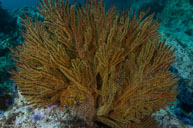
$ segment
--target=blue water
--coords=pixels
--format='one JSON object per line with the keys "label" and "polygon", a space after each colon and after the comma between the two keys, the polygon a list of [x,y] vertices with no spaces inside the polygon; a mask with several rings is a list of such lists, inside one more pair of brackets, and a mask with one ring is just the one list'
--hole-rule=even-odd
{"label": "blue water", "polygon": [[39,1],[37,0],[1,0],[3,8],[11,10],[14,9],[20,8],[26,6],[34,6],[39,5]]}
{"label": "blue water", "polygon": [[[12,10],[15,9],[27,6],[35,6],[39,5],[39,0],[1,0],[0,2],[2,2],[2,5],[4,9]],[[118,7],[123,8],[127,6],[128,4],[129,2],[130,4],[129,0],[104,0],[104,2],[108,8],[111,4],[116,4],[116,6],[120,6]],[[82,3],[84,3],[84,0],[77,0],[77,2]],[[75,0],[70,0],[70,3],[73,3],[74,1]],[[117,1],[120,1],[124,3],[125,4],[119,4],[121,3]]]}

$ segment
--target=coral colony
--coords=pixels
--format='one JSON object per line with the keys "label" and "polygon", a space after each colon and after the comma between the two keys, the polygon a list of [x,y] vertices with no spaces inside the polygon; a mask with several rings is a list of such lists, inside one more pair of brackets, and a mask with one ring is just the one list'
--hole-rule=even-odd
{"label": "coral colony", "polygon": [[[171,73],[168,69],[174,60],[174,50],[169,46],[165,45],[165,41],[161,42],[159,40],[161,36],[157,30],[160,25],[160,23],[153,19],[154,14],[147,16],[148,10],[145,12],[141,11],[136,18],[135,12],[131,13],[130,10],[123,12],[117,12],[114,5],[105,12],[104,4],[102,0],[99,1],[95,0],[85,2],[85,6],[76,6],[76,3],[69,5],[69,0],[64,1],[62,0],[43,0],[38,8],[41,14],[46,20],[38,22],[37,18],[31,18],[25,15],[21,17],[25,28],[22,33],[24,38],[23,44],[18,46],[16,50],[10,48],[17,67],[17,71],[11,71],[12,78],[25,102],[32,106],[32,109],[42,108],[56,103],[62,112],[64,106],[72,107],[76,114],[76,118],[88,122],[87,126],[92,127],[96,126],[107,128],[142,128],[149,127],[154,128],[158,126],[151,114],[172,103],[175,99],[177,93],[175,93],[177,82],[176,75]],[[38,121],[43,118],[41,114],[37,112],[32,117],[34,121]],[[130,13],[133,16],[129,17]]]}

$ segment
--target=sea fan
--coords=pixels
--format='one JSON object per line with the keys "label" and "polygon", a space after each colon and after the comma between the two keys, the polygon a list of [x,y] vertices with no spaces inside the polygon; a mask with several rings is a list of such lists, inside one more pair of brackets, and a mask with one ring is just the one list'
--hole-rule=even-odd
{"label": "sea fan", "polygon": [[78,117],[96,122],[104,127],[119,128],[155,127],[156,126],[151,114],[171,103],[175,99],[176,95],[174,91],[176,87],[176,80],[174,75],[168,71],[169,66],[173,63],[175,57],[173,55],[175,50],[171,50],[171,47],[165,45],[165,41],[159,42],[160,35],[157,30],[160,24],[155,20],[153,20],[153,14],[149,16],[145,17],[148,11],[139,13],[138,17],[135,16],[135,11],[129,18],[130,10],[118,13],[113,5],[106,13],[103,1],[92,0],[91,2],[86,0],[84,8],[80,5],[77,9],[75,3],[69,7],[68,0],[65,2],[62,0],[44,0],[40,2],[42,8],[38,7],[40,14],[46,19],[42,22],[35,20],[35,22],[30,18],[26,16],[22,17],[24,25],[26,29],[23,31],[24,41],[23,45],[17,47],[17,50],[13,50],[13,57],[16,62],[15,64],[18,68],[18,71],[12,71],[12,78],[18,86],[18,90],[27,102],[35,108],[40,107],[59,102],[61,106],[65,105],[74,107]]}

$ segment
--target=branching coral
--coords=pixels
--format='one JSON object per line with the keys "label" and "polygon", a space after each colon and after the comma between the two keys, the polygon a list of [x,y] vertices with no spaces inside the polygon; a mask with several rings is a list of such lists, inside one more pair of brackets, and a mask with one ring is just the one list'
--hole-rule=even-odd
{"label": "branching coral", "polygon": [[13,55],[16,61],[16,65],[19,71],[12,71],[13,76],[12,78],[18,86],[19,90],[26,101],[34,107],[42,107],[57,102],[63,105],[73,106],[81,118],[101,123],[112,128],[120,128],[155,127],[155,123],[151,116],[151,114],[171,103],[175,98],[176,94],[174,92],[176,85],[175,75],[171,74],[168,70],[169,66],[174,62],[174,50],[171,50],[171,47],[165,45],[165,42],[159,42],[160,35],[157,30],[160,24],[155,20],[153,20],[153,14],[145,18],[143,17],[148,13],[141,11],[137,18],[134,12],[131,18],[129,17],[130,11],[118,13],[113,6],[106,12],[102,1],[93,0],[92,2],[85,1],[85,7],[79,6],[76,10],[76,4],[69,6],[68,0],[64,1],[40,0],[42,8],[38,7],[40,13],[46,20],[42,22],[36,21],[32,23],[32,19],[26,16],[21,18],[26,29],[23,33],[25,42],[15,50]]}

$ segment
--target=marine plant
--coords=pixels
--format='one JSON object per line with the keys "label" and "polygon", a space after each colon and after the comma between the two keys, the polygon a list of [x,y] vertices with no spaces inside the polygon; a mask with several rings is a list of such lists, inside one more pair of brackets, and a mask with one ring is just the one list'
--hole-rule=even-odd
{"label": "marine plant", "polygon": [[11,71],[14,82],[18,87],[19,91],[27,103],[35,108],[43,107],[55,103],[59,102],[61,106],[70,106],[76,110],[78,117],[98,123],[101,127],[120,128],[134,128],[156,127],[156,124],[151,114],[172,103],[177,94],[175,93],[176,85],[176,76],[169,71],[169,67],[174,61],[174,53],[175,49],[171,51],[171,46],[165,45],[165,41],[159,41],[161,36],[157,30],[161,23],[153,19],[154,14],[146,16],[148,10],[144,12],[142,10],[137,17],[134,11],[131,15],[130,10],[122,12],[118,12],[114,6],[110,7],[106,13],[103,1],[94,0],[90,1],[86,0],[84,6],[76,7],[76,3],[69,5],[69,0],[64,1],[62,0],[44,0],[40,1],[41,7],[38,7],[41,15],[45,17],[45,21],[38,21],[35,17],[35,22],[27,16],[21,17],[25,28],[22,33],[24,38],[23,44],[12,50],[13,58],[18,69],[17,71]]}

